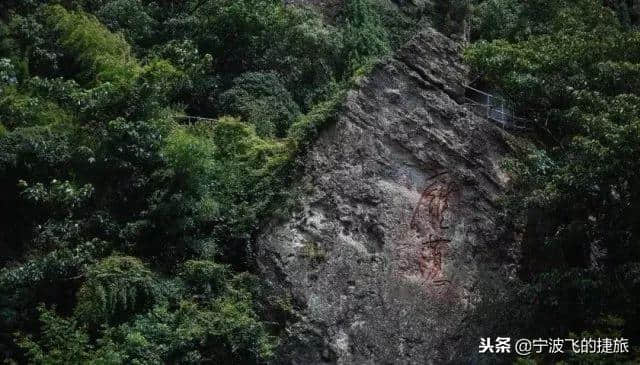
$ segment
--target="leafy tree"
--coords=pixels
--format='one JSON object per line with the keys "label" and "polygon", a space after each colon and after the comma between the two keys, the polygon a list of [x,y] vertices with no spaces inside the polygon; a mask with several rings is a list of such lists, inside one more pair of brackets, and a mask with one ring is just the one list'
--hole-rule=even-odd
{"label": "leafy tree", "polygon": [[227,114],[240,116],[249,123],[254,125],[258,134],[264,137],[281,137],[285,136],[288,129],[300,112],[297,104],[293,101],[292,97],[281,82],[275,73],[247,73],[235,79],[233,87],[222,94],[220,103],[222,111]]}

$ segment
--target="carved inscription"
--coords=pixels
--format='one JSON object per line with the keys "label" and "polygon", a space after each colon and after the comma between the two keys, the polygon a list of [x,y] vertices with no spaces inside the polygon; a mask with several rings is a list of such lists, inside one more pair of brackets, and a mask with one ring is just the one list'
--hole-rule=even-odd
{"label": "carved inscription", "polygon": [[427,180],[426,186],[423,190],[411,216],[410,228],[416,232],[421,240],[419,249],[418,266],[419,273],[426,283],[436,286],[441,286],[449,283],[443,271],[443,260],[446,259],[450,241],[447,234],[448,227],[445,221],[453,196],[458,190],[457,185],[449,179],[448,173],[444,172],[436,175]]}

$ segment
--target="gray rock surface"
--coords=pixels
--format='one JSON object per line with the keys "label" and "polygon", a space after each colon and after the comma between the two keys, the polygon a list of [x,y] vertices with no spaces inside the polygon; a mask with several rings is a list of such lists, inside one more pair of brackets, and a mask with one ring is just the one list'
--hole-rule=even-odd
{"label": "gray rock surface", "polygon": [[287,222],[275,224],[266,230],[256,244],[256,255],[260,269],[266,278],[293,298],[297,321],[290,326],[287,340],[281,347],[280,362],[296,364],[334,363],[345,364],[431,364],[468,362],[477,351],[478,339],[470,334],[482,332],[482,324],[471,321],[474,311],[483,300],[481,287],[486,284],[500,289],[507,282],[508,270],[499,253],[513,242],[506,242],[499,226],[496,200],[508,178],[498,167],[508,151],[502,130],[458,104],[467,70],[461,64],[459,45],[430,28],[422,31],[392,58],[379,66],[350,93],[336,123],[322,133],[305,158],[306,173],[298,185],[302,209],[292,215]]}

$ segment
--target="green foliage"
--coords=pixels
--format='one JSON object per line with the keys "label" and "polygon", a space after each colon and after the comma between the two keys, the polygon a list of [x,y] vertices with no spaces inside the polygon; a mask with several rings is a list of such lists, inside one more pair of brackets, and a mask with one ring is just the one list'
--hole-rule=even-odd
{"label": "green foliage", "polygon": [[294,140],[300,149],[304,149],[326,126],[329,122],[333,121],[339,106],[343,103],[347,90],[346,88],[338,88],[329,99],[317,104],[307,113],[302,116],[290,127],[289,134]]}
{"label": "green foliage", "polygon": [[10,89],[6,89],[0,98],[0,121],[11,129],[15,128],[19,126],[25,127],[38,125],[65,124],[69,122],[71,118],[65,111],[56,104],[50,101],[36,97],[31,97],[20,94]]}
{"label": "green foliage", "polygon": [[267,359],[273,355],[274,340],[266,334],[265,329],[251,309],[251,298],[244,294],[224,297],[206,304],[200,305],[190,301],[182,301],[175,310],[163,305],[156,307],[146,315],[138,317],[130,324],[122,325],[109,331],[108,336],[112,341],[103,352],[117,352],[125,362],[144,363],[174,362],[195,362],[215,359],[223,363],[248,362],[255,362],[259,359]]}
{"label": "green foliage", "polygon": [[41,339],[37,342],[30,336],[21,336],[18,342],[19,346],[24,350],[26,354],[33,362],[43,364],[54,364],[87,363],[92,360],[97,360],[92,358],[86,349],[89,345],[90,340],[87,333],[78,328],[77,323],[73,320],[68,320],[57,316],[54,312],[43,307],[39,307],[40,319],[43,323]]}
{"label": "green foliage", "polygon": [[73,149],[70,145],[70,134],[62,128],[47,126],[38,126],[26,128],[19,128],[4,135],[0,144],[0,168],[3,178],[3,184],[7,188],[13,184],[14,191],[20,178],[34,177],[37,181],[45,181],[52,176],[61,176],[56,171],[63,171],[72,158]]}
{"label": "green foliage", "polygon": [[280,200],[285,192],[278,189],[273,189],[274,184],[284,184],[290,172],[291,158],[291,151],[285,143],[279,141],[260,139],[252,128],[234,119],[222,118],[216,124],[212,132],[212,141],[215,147],[214,156],[215,164],[212,171],[214,178],[211,182],[210,189],[215,201],[220,205],[219,216],[225,224],[215,228],[223,231],[229,237],[237,238],[247,237],[259,227],[257,223],[273,202]]}
{"label": "green foliage", "polygon": [[313,265],[316,265],[325,261],[326,257],[326,252],[315,242],[310,241],[306,242],[305,241],[302,251],[303,256]]}
{"label": "green foliage", "polygon": [[4,58],[0,58],[0,85],[2,85],[2,88],[0,88],[0,92],[1,94],[7,85],[17,84],[17,76],[15,68],[10,59]]}
{"label": "green foliage", "polygon": [[613,8],[616,12],[621,23],[626,27],[635,27],[637,28],[640,23],[640,5],[637,1],[633,0],[614,0],[612,5],[609,1],[609,6]]}
{"label": "green foliage", "polygon": [[[63,318],[51,311],[40,307],[40,319],[43,331],[37,340],[31,336],[21,336],[18,343],[25,351],[28,358],[34,362],[51,364],[74,363],[102,363],[117,364],[126,363],[145,364],[169,362],[195,362],[215,359],[224,363],[251,362],[266,360],[272,357],[276,339],[267,334],[265,327],[258,319],[253,309],[251,294],[243,288],[225,288],[224,295],[212,300],[203,300],[199,303],[185,300],[170,308],[165,304],[157,305],[145,314],[136,317],[130,322],[104,329],[98,341],[92,344],[85,324],[73,318],[69,319]],[[187,263],[187,271],[214,274],[220,270],[204,262]]]}
{"label": "green foliage", "polygon": [[3,56],[9,58],[12,64],[15,65],[14,70],[18,77],[28,77],[30,73],[31,68],[38,68],[38,66],[55,64],[58,56],[55,52],[46,52],[46,43],[49,39],[43,26],[37,18],[33,17],[26,17],[19,14],[12,16],[8,23],[0,23],[0,31],[3,36],[0,45]]}
{"label": "green foliage", "polygon": [[83,70],[82,78],[84,82],[94,83],[98,81],[103,82],[113,82],[117,84],[126,83],[134,76],[136,69],[136,64],[131,52],[129,44],[120,36],[109,32],[95,17],[81,13],[69,12],[59,5],[44,7],[47,24],[59,34],[59,39],[62,46],[73,57],[75,61]]}
{"label": "green foliage", "polygon": [[185,194],[181,197],[188,200],[197,220],[203,224],[217,223],[210,234],[228,259],[235,260],[244,255],[244,243],[258,228],[257,222],[268,212],[268,208],[285,193],[276,187],[285,182],[289,174],[292,152],[284,142],[264,139],[257,136],[254,129],[236,119],[227,117],[218,119],[214,126],[198,125],[190,129],[175,129],[168,138],[164,153],[178,180],[185,188]]}
{"label": "green foliage", "polygon": [[[148,119],[159,119],[165,117],[167,113],[166,107],[174,98],[174,94],[180,89],[180,85],[184,82],[184,74],[167,61],[159,59],[153,59],[139,69],[134,79],[130,80],[132,84],[129,89],[122,93],[122,100],[115,100],[125,105],[126,111],[129,116],[133,118]],[[106,100],[100,107],[105,110],[104,114],[108,115],[112,113],[112,109],[118,105],[113,105],[113,101]],[[98,93],[105,88],[98,87]],[[107,84],[107,89],[111,86]],[[113,95],[106,94],[112,97],[113,99]]]}
{"label": "green foliage", "polygon": [[228,268],[222,265],[209,260],[192,260],[185,262],[180,275],[193,290],[199,293],[203,293],[209,295],[212,293],[219,293],[225,288],[228,278]]}
{"label": "green foliage", "polygon": [[[39,125],[68,124],[72,118],[70,111],[58,104],[56,99],[50,93],[46,94],[41,94],[38,86],[43,86],[46,82],[39,78],[35,78],[31,79],[21,87],[18,87],[18,80],[16,70],[11,60],[2,58],[0,61],[0,121],[7,127],[11,129],[18,127],[25,127]],[[66,91],[63,85],[58,85],[62,87],[56,92],[62,94]]]}
{"label": "green foliage", "polygon": [[298,106],[280,81],[277,75],[273,73],[247,73],[235,79],[233,87],[222,94],[220,103],[222,111],[227,114],[240,116],[249,123],[255,126],[257,134],[263,137],[283,137],[294,120],[300,112]]}
{"label": "green foliage", "polygon": [[376,12],[369,0],[349,0],[345,2],[344,15],[345,19],[344,44],[350,69],[354,70],[371,59],[385,55],[390,51],[389,38],[387,31],[383,26],[379,13]]}
{"label": "green foliage", "polygon": [[220,75],[213,71],[213,64],[214,60],[210,53],[200,54],[198,49],[193,40],[188,39],[186,40],[172,40],[163,45],[154,48],[152,54],[157,57],[167,60],[180,69],[187,76],[177,86],[173,100],[179,102],[184,103],[187,107],[187,113],[194,115],[214,115],[218,112],[217,97],[221,87]]}
{"label": "green foliage", "polygon": [[[629,365],[637,363],[640,359],[640,354],[631,347],[632,355],[624,354],[593,354],[589,353],[571,354],[561,365],[579,364],[594,365],[598,364],[609,365],[620,364]],[[583,338],[625,338],[623,331],[625,321],[619,317],[611,316],[605,316],[597,319],[596,323],[596,327],[593,332],[585,331],[578,333],[569,333],[568,338],[579,340]]]}
{"label": "green foliage", "polygon": [[280,0],[248,0],[234,1],[226,0],[221,2],[206,2],[202,9],[203,16],[198,19],[199,32],[202,36],[198,41],[199,48],[215,57],[214,68],[224,75],[229,75],[233,78],[249,71],[272,70],[282,75],[284,84],[293,95],[295,102],[304,107],[311,105],[322,93],[322,87],[341,74],[343,68],[341,35],[338,29],[323,23],[320,17],[311,12],[291,7],[285,7]]}
{"label": "green foliage", "polygon": [[499,38],[514,41],[525,40],[530,37],[569,31],[589,31],[602,26],[617,26],[614,12],[600,2],[588,0],[569,1],[565,0],[555,0],[551,1],[541,0],[522,2],[511,0],[490,0],[481,2],[474,9],[474,28],[473,32],[474,38],[490,40]]}
{"label": "green foliage", "polygon": [[105,323],[121,322],[129,315],[137,313],[151,306],[155,299],[156,292],[154,275],[141,261],[133,257],[119,256],[110,256],[97,263],[88,269],[86,279],[79,289],[75,316],[84,323],[94,326]]}
{"label": "green foliage", "polygon": [[516,34],[516,30],[519,26],[523,5],[518,0],[490,0],[481,2],[473,9],[472,26],[473,31],[472,38],[477,39],[479,38],[489,40],[501,38],[508,39]]}
{"label": "green foliage", "polygon": [[7,294],[11,292],[17,296],[25,294],[21,291],[27,291],[32,290],[34,294],[38,294],[37,289],[47,285],[51,285],[51,281],[59,285],[59,280],[67,280],[75,277],[87,268],[87,266],[94,262],[97,256],[104,255],[106,243],[96,240],[85,242],[79,244],[74,247],[61,247],[60,249],[54,250],[22,265],[3,269],[1,275],[2,291]]}
{"label": "green foliage", "polygon": [[221,71],[233,74],[238,74],[256,67],[261,54],[265,52],[269,44],[276,41],[276,37],[281,37],[285,34],[276,32],[283,30],[287,21],[288,12],[280,2],[275,0],[248,0],[234,1],[226,0],[218,2],[205,2],[200,11],[199,30],[202,34],[199,40],[199,48],[211,54],[216,55],[216,65]]}
{"label": "green foliage", "polygon": [[43,78],[36,76],[25,80],[21,85],[21,91],[26,94],[30,95],[31,97],[44,99],[55,104],[73,118],[78,111],[78,105],[83,103],[84,90],[73,80],[68,80],[60,77],[56,78]]}
{"label": "green foliage", "polygon": [[379,33],[379,40],[383,40],[387,38],[391,49],[396,49],[404,45],[404,43],[414,36],[418,28],[422,18],[427,12],[428,3],[417,1],[399,1],[377,0],[370,0],[370,4],[365,4],[371,8],[365,11],[371,14],[370,16],[374,17],[374,23],[381,22],[383,29],[381,29],[376,25],[377,30],[387,34]]}
{"label": "green foliage", "polygon": [[282,77],[285,85],[293,96],[295,102],[300,106],[302,111],[306,111],[313,105],[330,95],[332,82],[345,76],[345,68],[347,64],[343,54],[344,49],[342,32],[338,29],[324,23],[318,16],[311,12],[299,10],[292,8],[290,12],[290,24],[280,31],[287,37],[279,37],[273,48],[267,51],[267,56],[264,61],[260,63],[262,69],[273,69]]}
{"label": "green foliage", "polygon": [[174,130],[168,137],[164,149],[164,154],[167,159],[168,165],[173,168],[175,172],[187,187],[188,190],[194,192],[204,192],[211,180],[211,172],[214,162],[213,157],[214,151],[214,147],[206,137],[197,135],[184,129],[179,128]]}
{"label": "green foliage", "polygon": [[47,211],[53,216],[72,216],[74,212],[85,207],[89,203],[94,192],[94,187],[90,184],[78,187],[68,181],[61,182],[54,179],[51,182],[50,186],[46,187],[41,183],[30,186],[24,180],[20,180],[18,184],[24,187],[22,194],[25,200],[29,201],[38,206],[42,209]]}
{"label": "green foliage", "polygon": [[159,23],[149,13],[149,11],[142,1],[136,0],[116,0],[107,2],[96,12],[97,17],[112,31],[122,31],[129,43],[142,47],[147,47],[154,42],[153,38]]}

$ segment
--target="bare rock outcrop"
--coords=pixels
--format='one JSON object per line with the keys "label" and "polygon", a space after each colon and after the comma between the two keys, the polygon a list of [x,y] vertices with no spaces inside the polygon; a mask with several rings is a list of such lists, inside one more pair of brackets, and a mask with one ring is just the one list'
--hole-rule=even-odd
{"label": "bare rock outcrop", "polygon": [[429,27],[418,34],[392,58],[380,65],[349,94],[336,123],[323,132],[305,157],[306,173],[298,185],[302,209],[284,223],[275,224],[263,233],[255,247],[259,268],[266,278],[293,298],[297,321],[290,326],[287,340],[281,347],[280,362],[299,364],[329,363],[422,364],[458,363],[472,358],[477,351],[478,339],[469,335],[482,324],[469,320],[482,300],[482,285],[504,287],[509,273],[501,254],[511,243],[498,222],[497,200],[508,178],[499,167],[508,150],[504,132],[458,103],[467,71],[461,62],[459,45]]}

